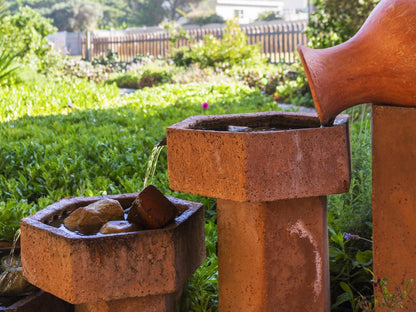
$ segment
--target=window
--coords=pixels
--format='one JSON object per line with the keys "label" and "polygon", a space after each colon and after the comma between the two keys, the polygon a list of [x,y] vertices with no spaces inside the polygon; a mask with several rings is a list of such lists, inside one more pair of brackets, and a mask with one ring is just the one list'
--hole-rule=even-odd
{"label": "window", "polygon": [[236,9],[235,11],[234,9],[234,15],[239,19],[243,19],[244,17],[244,10],[240,9]]}

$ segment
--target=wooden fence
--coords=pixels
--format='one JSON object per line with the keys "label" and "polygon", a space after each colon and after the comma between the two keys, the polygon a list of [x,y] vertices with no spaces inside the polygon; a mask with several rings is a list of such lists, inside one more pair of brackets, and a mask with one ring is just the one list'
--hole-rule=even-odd
{"label": "wooden fence", "polygon": [[[142,55],[150,55],[163,57],[168,56],[171,49],[170,36],[167,32],[162,30],[157,32],[130,34],[115,36],[88,36],[82,40],[82,58],[92,60],[106,55],[107,50],[117,52],[119,59],[127,62],[132,60],[135,56]],[[305,32],[307,25],[307,21],[300,21],[294,22],[242,26],[241,28],[247,36],[249,44],[261,44],[262,53],[272,62],[280,62],[293,63],[297,58],[297,44],[306,44],[307,40]],[[217,38],[221,38],[225,32],[224,27],[218,27],[216,28],[197,28],[185,30],[197,41],[200,40],[206,35],[211,34]],[[189,41],[185,39],[181,39],[176,42],[176,47],[190,45]]]}

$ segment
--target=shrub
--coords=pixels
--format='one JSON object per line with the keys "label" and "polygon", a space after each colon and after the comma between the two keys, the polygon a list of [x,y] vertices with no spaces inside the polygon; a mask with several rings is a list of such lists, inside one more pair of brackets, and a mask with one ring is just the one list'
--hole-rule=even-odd
{"label": "shrub", "polygon": [[94,65],[102,65],[106,67],[108,72],[116,72],[125,71],[128,64],[127,62],[121,61],[118,57],[118,53],[107,49],[105,55],[95,59],[91,62],[93,66]]}
{"label": "shrub", "polygon": [[239,27],[238,23],[234,19],[226,22],[225,33],[220,40],[211,34],[204,37],[202,41],[191,44],[189,48],[185,47],[180,48],[173,51],[172,59],[177,66],[188,66],[197,62],[201,68],[210,67],[217,67],[223,69],[230,68],[235,65],[243,65],[248,66],[260,64],[264,64],[266,60],[262,55],[258,45],[249,45],[247,42],[247,37]]}
{"label": "shrub", "polygon": [[186,14],[185,16],[188,20],[188,24],[194,24],[202,26],[203,25],[215,23],[223,24],[225,21],[222,17],[211,11],[205,12],[207,11],[197,11]]}
{"label": "shrub", "polygon": [[115,77],[108,79],[105,83],[116,83],[119,88],[124,88],[141,89],[146,87],[150,87],[157,86],[161,84],[171,82],[173,73],[171,67],[165,66],[157,67],[156,64],[151,64],[153,65],[143,66],[140,70],[130,71],[123,73],[116,74]]}
{"label": "shrub", "polygon": [[359,29],[375,6],[380,0],[314,0],[313,4],[316,10],[310,15],[307,33],[313,47],[318,48],[323,48],[333,46],[343,42],[351,38]]}
{"label": "shrub", "polygon": [[25,65],[30,67],[35,70],[47,74],[60,60],[60,55],[51,48],[48,43],[47,35],[54,33],[56,29],[51,25],[51,21],[45,18],[28,7],[24,7],[19,10],[17,14],[9,15],[4,16],[0,25],[0,31],[1,37],[5,45],[9,47],[18,53],[19,61]]}
{"label": "shrub", "polygon": [[72,58],[65,58],[62,65],[62,69],[63,75],[69,75],[75,77],[82,78],[86,78],[89,80],[96,82],[100,82],[104,81],[108,79],[108,75],[113,72],[113,69],[101,64],[96,64],[94,65],[89,62],[81,60],[77,60]]}

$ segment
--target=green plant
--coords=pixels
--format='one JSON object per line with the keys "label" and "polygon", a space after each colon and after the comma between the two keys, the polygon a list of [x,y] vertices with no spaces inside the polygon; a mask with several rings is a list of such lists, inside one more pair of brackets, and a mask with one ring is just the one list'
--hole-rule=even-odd
{"label": "green plant", "polygon": [[201,68],[210,67],[215,67],[223,69],[228,69],[236,65],[252,66],[258,64],[264,64],[266,60],[262,55],[258,45],[249,45],[247,41],[247,37],[240,28],[236,20],[231,20],[226,23],[224,36],[220,40],[212,35],[205,36],[202,41],[193,44],[189,47],[184,47],[173,51],[172,59],[177,66],[187,66],[194,63],[199,63]]}
{"label": "green plant", "polygon": [[5,46],[3,42],[0,42],[0,85],[1,85],[9,79],[12,75],[19,67],[19,66],[16,61],[17,57],[18,57],[18,53],[14,53],[11,49]]}
{"label": "green plant", "polygon": [[151,87],[166,83],[172,82],[173,72],[172,74],[173,69],[168,66],[160,65],[160,67],[158,62],[157,64],[151,64],[140,67],[140,69],[136,70],[128,71],[125,73],[119,73],[114,76],[106,81],[106,83],[116,83],[119,88],[123,88],[140,89],[147,87]]}
{"label": "green plant", "polygon": [[338,232],[344,232],[355,233],[363,237],[371,237],[372,233],[372,218],[371,209],[372,177],[371,128],[370,105],[361,105],[345,111],[351,116],[350,130],[351,134],[352,166],[352,175],[349,193],[328,196],[328,201],[329,221],[332,227]]}
{"label": "green plant", "polygon": [[272,11],[267,11],[260,13],[256,19],[256,21],[266,21],[279,20],[283,19],[283,18],[280,12]]}
{"label": "green plant", "polygon": [[373,283],[376,293],[375,303],[375,307],[379,306],[380,307],[386,307],[388,312],[394,312],[397,308],[401,309],[405,308],[406,304],[406,299],[410,298],[410,294],[413,292],[414,288],[413,279],[408,280],[405,285],[404,289],[396,288],[395,292],[393,293],[390,292],[387,286],[388,278],[381,279],[374,279]]}
{"label": "green plant", "polygon": [[315,9],[310,16],[308,25],[307,34],[312,46],[316,48],[323,48],[333,46],[349,39],[358,31],[374,7],[381,0],[314,0],[313,3]]}
{"label": "green plant", "polygon": [[[331,294],[333,301],[331,309],[335,311],[351,311],[356,312],[360,311],[359,298],[371,298],[373,291],[371,282],[372,278],[371,274],[372,258],[371,244],[363,252],[358,248],[357,244],[353,245],[351,239],[351,234],[344,234],[336,231],[329,225],[330,243],[329,251],[330,259],[331,287]],[[354,239],[360,238],[357,234]]]}
{"label": "green plant", "polygon": [[108,72],[120,72],[125,71],[128,64],[127,62],[121,61],[118,57],[118,53],[111,50],[107,49],[105,55],[95,59],[90,63],[93,65],[101,65],[106,66]]}
{"label": "green plant", "polygon": [[15,14],[6,14],[2,19],[0,26],[0,32],[3,43],[18,54],[18,58],[21,63],[45,74],[52,70],[54,65],[58,63],[60,59],[59,54],[51,49],[48,44],[47,35],[54,33],[56,29],[50,24],[50,20],[46,19],[39,14],[27,7],[23,7]]}

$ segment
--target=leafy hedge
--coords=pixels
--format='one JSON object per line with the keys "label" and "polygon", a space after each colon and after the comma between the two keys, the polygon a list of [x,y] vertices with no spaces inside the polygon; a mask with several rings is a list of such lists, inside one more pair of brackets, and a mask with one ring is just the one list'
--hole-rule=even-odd
{"label": "leafy hedge", "polygon": [[[131,192],[140,190],[147,160],[153,146],[164,137],[166,127],[189,116],[204,113],[200,103],[206,102],[210,104],[209,112],[214,114],[275,109],[276,105],[271,98],[265,98],[258,92],[239,84],[227,85],[189,85],[183,86],[165,85],[159,88],[147,88],[123,98],[118,97],[118,90],[113,86],[97,85],[83,81],[52,83],[37,87],[6,88],[0,91],[0,159],[4,160],[0,164],[0,239],[10,239],[17,227],[19,218],[12,220],[7,216],[13,214],[10,210],[23,210],[19,216],[26,215],[66,196],[109,194]],[[166,162],[162,157],[155,184],[167,192]]]}
{"label": "leafy hedge", "polygon": [[[212,84],[207,83],[179,85],[166,84],[158,87],[145,88],[120,98],[118,88],[113,85],[96,84],[85,80],[67,79],[29,87],[24,86],[0,89],[0,240],[11,240],[21,218],[67,196],[91,196],[135,192],[141,190],[148,158],[152,149],[165,135],[165,128],[192,115],[205,114],[221,114],[278,110],[277,104],[272,97],[263,95],[261,90],[251,88],[242,83]],[[356,110],[351,112],[354,122],[351,127],[354,165],[351,193],[329,197],[331,236],[331,271],[333,299],[339,302],[338,311],[347,311],[350,307],[348,294],[344,294],[345,284],[356,292],[363,288],[371,298],[371,284],[362,267],[357,267],[356,252],[362,262],[368,255],[368,247],[351,243],[347,249],[341,247],[346,244],[342,234],[347,231],[364,236],[371,231],[370,189],[371,175],[370,126],[366,109],[361,112]],[[156,174],[152,182],[166,194],[203,203],[206,208],[207,259],[192,277],[187,286],[180,311],[215,311],[217,307],[217,277],[215,200],[199,196],[172,192],[168,187],[166,153],[162,153],[157,166]],[[206,111],[200,105],[205,102],[210,104]],[[370,261],[365,267],[371,267]]]}

